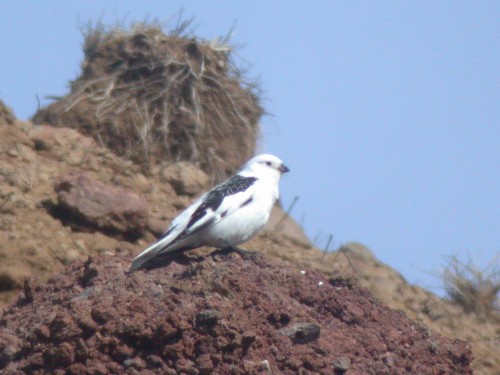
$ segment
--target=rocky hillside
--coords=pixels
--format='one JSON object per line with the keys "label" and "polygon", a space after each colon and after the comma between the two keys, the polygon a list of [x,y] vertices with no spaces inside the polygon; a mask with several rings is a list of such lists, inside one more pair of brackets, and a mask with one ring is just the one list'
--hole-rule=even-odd
{"label": "rocky hillside", "polygon": [[[232,364],[241,371],[264,371],[268,367],[282,371],[328,371],[337,365],[336,373],[361,373],[369,366],[391,373],[408,372],[429,362],[429,353],[435,357],[436,373],[467,373],[470,357],[464,344],[453,339],[467,340],[474,354],[473,369],[477,374],[495,374],[500,366],[499,321],[484,321],[418,287],[410,285],[394,270],[379,262],[369,249],[358,243],[345,244],[341,253],[325,254],[311,245],[299,226],[277,207],[264,233],[243,246],[266,256],[243,260],[235,255],[210,254],[205,248],[162,268],[127,276],[123,272],[131,258],[159,236],[172,218],[215,181],[234,171],[240,160],[253,152],[258,132],[258,115],[262,112],[255,97],[244,105],[254,106],[245,113],[252,118],[248,142],[239,158],[212,158],[219,153],[210,143],[199,144],[195,153],[182,152],[174,158],[160,157],[180,141],[168,132],[168,142],[148,148],[158,153],[143,160],[139,148],[127,153],[115,145],[142,145],[135,134],[123,123],[102,122],[103,101],[89,100],[81,108],[72,102],[90,77],[88,94],[102,90],[93,74],[104,73],[103,82],[110,78],[110,72],[102,69],[104,55],[116,60],[116,54],[136,53],[138,60],[151,46],[148,35],[140,37],[132,33],[110,37],[92,34],[81,76],[70,94],[35,116],[40,124],[17,121],[8,107],[0,103],[0,286],[0,366],[14,371],[48,366],[52,369],[73,368],[73,373],[83,373],[82,365],[96,373],[122,371],[148,373],[148,370],[191,368],[210,374],[210,365],[217,372]],[[195,130],[185,145],[198,142],[199,129],[207,129],[220,110],[218,101],[204,100],[203,115],[193,118],[193,106],[188,110],[187,122],[174,122],[162,129],[190,126]],[[217,56],[227,56],[228,50],[211,52],[206,45],[197,43],[201,56],[183,39],[171,55],[189,64]],[[144,82],[143,68],[130,75],[119,69],[120,74],[112,75],[116,82]],[[147,333],[128,320],[132,333],[125,333],[119,319],[131,319],[131,313],[139,314],[140,326],[150,327]],[[173,308],[170,327],[160,326],[152,315]],[[220,340],[227,356],[214,356],[203,348]],[[315,339],[304,344],[295,342],[296,329],[312,332]],[[240,81],[226,69],[210,71],[226,76],[226,91]],[[210,79],[192,76],[190,81],[199,96]],[[380,324],[391,324],[390,319],[401,326],[399,333],[381,332]],[[166,335],[160,352],[152,352],[151,343],[161,333]],[[199,312],[208,311],[209,328],[197,324]],[[54,359],[54,347],[63,347],[67,354],[60,363]],[[112,129],[118,130],[113,145],[101,136]],[[392,309],[404,311],[412,321],[377,302],[363,287]],[[121,101],[120,91],[110,90],[108,100]],[[158,67],[159,76],[167,85],[171,76]],[[206,291],[206,280],[222,284]],[[144,90],[137,90],[135,100],[143,100]],[[185,106],[171,106],[172,110],[185,111]],[[187,301],[174,308],[170,301]],[[169,55],[166,40],[161,51]],[[249,92],[242,84],[237,93]],[[166,135],[159,132],[152,142]],[[170,338],[164,328],[176,333]],[[288,364],[282,356],[295,359]],[[126,59],[134,71],[133,59]],[[25,284],[26,277],[37,278]],[[110,303],[121,308],[108,309]],[[99,315],[99,305],[106,311]]]}
{"label": "rocky hillside", "polygon": [[85,262],[77,262],[41,285],[28,281],[18,302],[6,310],[0,319],[0,372],[7,374],[29,373],[106,374],[138,373],[145,374],[255,374],[269,373],[292,374],[390,374],[401,373],[424,374],[472,374],[470,349],[464,341],[447,339],[433,333],[423,324],[411,320],[403,313],[392,310],[373,298],[369,292],[356,286],[352,279],[333,277],[311,271],[304,272],[259,254],[242,257],[237,253],[224,254],[216,251],[203,257],[185,256],[151,270],[127,274],[131,256],[124,252],[95,257]]}
{"label": "rocky hillside", "polygon": [[[130,298],[135,294],[142,297],[150,287],[151,277],[160,278],[171,268],[125,276],[123,271],[128,267],[131,258],[162,232],[166,223],[206,187],[207,175],[192,165],[183,162],[156,168],[147,178],[130,162],[116,157],[113,153],[97,145],[94,140],[71,129],[37,125],[15,121],[9,124],[4,120],[0,125],[0,295],[5,309],[1,319],[2,362],[6,369],[33,369],[51,365],[53,369],[63,367],[78,369],[78,364],[91,363],[100,368],[107,367],[112,374],[123,363],[112,357],[105,360],[100,356],[90,358],[77,357],[75,335],[68,342],[68,362],[37,362],[36,357],[47,358],[54,345],[62,343],[55,332],[42,340],[45,346],[43,349],[37,335],[44,324],[51,328],[53,318],[64,310],[72,319],[80,319],[74,315],[82,309],[67,310],[69,304],[88,288],[80,273],[88,272],[81,262],[90,256],[99,256],[92,264],[100,269],[100,281],[103,285],[125,286],[124,293]],[[168,267],[188,267],[189,270],[173,271],[172,278],[166,277],[163,282],[170,287],[178,285],[176,272],[195,275],[197,267],[212,269],[212,262],[221,262],[222,270],[234,275],[232,267],[257,267],[259,274],[249,274],[250,270],[241,270],[236,273],[246,274],[247,279],[235,281],[238,285],[249,285],[254,279],[264,280],[262,264],[273,264],[267,268],[273,274],[281,268],[318,288],[321,280],[325,288],[319,288],[318,292],[331,289],[332,292],[339,293],[338,289],[354,290],[357,303],[364,309],[379,309],[410,330],[399,336],[419,334],[413,338],[428,356],[428,348],[436,340],[447,348],[439,368],[448,369],[461,365],[464,372],[470,357],[464,344],[443,339],[428,332],[426,335],[422,325],[389,310],[358,288],[352,278],[336,278],[339,274],[331,271],[314,274],[313,270],[332,263],[332,254],[322,261],[319,250],[310,247],[300,228],[277,208],[266,231],[246,246],[281,259],[280,263],[259,257],[258,260],[241,260],[233,257],[202,257],[180,264],[174,263]],[[387,348],[388,338],[381,337],[385,321],[376,330],[377,344],[383,346],[361,356],[332,348],[321,365],[312,364],[306,352],[298,352],[295,360],[287,364],[274,356],[269,366],[287,372],[302,366],[310,371],[323,369],[325,371],[334,363],[351,368],[351,374],[373,365],[380,369],[409,366],[407,360]],[[288,313],[292,324],[305,322],[328,326],[333,318],[319,309],[318,301],[311,292],[310,301],[299,307],[300,312]],[[248,370],[248,366],[264,366],[258,356],[241,356],[236,366]],[[146,360],[143,364],[139,351],[132,351],[131,363],[144,369],[156,366]],[[93,297],[95,306],[119,293],[110,288],[108,298],[102,289]],[[283,290],[282,279],[269,280],[269,290]],[[350,322],[344,322],[340,305],[330,309],[337,309],[339,323],[349,330]],[[143,276],[145,285],[129,289],[131,280]],[[356,326],[357,341],[362,341],[364,326]],[[354,310],[369,324],[371,313]],[[312,315],[304,315],[313,302],[319,310]],[[214,369],[225,369],[224,362],[213,362]],[[6,305],[16,300],[22,290],[24,294],[14,307]],[[25,277],[35,276],[37,280],[25,285]],[[158,303],[154,294],[148,296],[153,306]],[[159,368],[179,369],[165,362]],[[249,299],[249,296],[235,296],[232,298],[239,301]],[[254,323],[258,327],[256,316],[246,324],[250,327]],[[200,289],[192,298],[203,298]],[[221,305],[218,308],[220,314],[228,313]],[[184,358],[194,363],[187,351]],[[201,300],[192,303],[200,307],[204,302]],[[186,276],[188,283],[199,282]],[[206,255],[210,250],[202,250],[198,254]],[[266,349],[262,348],[257,352],[262,356]],[[341,294],[334,298],[341,304]],[[216,278],[217,274],[206,275],[204,277]],[[67,265],[74,264],[60,275]],[[280,307],[291,303],[282,301]],[[305,296],[308,287],[300,292]],[[422,367],[424,362],[413,362]],[[234,322],[242,320],[235,315]],[[349,287],[335,285],[347,283]],[[24,331],[26,335],[13,334]],[[305,270],[306,278],[299,270]],[[294,266],[285,266],[284,261]],[[452,358],[463,358],[458,362]]]}

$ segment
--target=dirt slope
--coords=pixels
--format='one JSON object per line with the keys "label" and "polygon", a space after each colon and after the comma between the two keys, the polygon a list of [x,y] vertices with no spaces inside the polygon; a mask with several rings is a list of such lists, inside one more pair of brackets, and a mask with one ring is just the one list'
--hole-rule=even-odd
{"label": "dirt slope", "polygon": [[297,269],[258,254],[241,258],[240,254],[215,252],[205,257],[183,257],[155,269],[126,274],[131,258],[126,252],[101,256],[83,263],[77,262],[42,285],[26,283],[23,296],[0,318],[0,372],[7,374],[17,374],[19,370],[27,373],[108,374],[136,373],[147,374],[256,374],[260,373],[305,374],[472,374],[470,349],[465,342],[444,338],[432,333],[423,325],[407,318],[405,314],[390,309],[373,298],[367,290],[358,288],[350,279],[332,278],[310,271],[303,274]]}
{"label": "dirt slope", "polygon": [[[90,255],[124,251],[135,254],[155,239],[174,216],[193,199],[196,191],[200,192],[206,188],[207,179],[202,171],[190,164],[164,164],[154,168],[148,178],[142,174],[139,167],[116,156],[108,150],[97,145],[95,141],[72,129],[35,126],[31,122],[4,121],[0,126],[0,267],[0,304],[13,301],[21,288],[26,276],[37,275],[42,282],[77,259],[84,260]],[[435,331],[451,337],[459,337],[470,341],[475,355],[474,365],[478,374],[494,374],[498,364],[498,325],[491,322],[481,322],[473,315],[465,315],[457,306],[441,301],[430,293],[408,284],[394,271],[377,261],[368,250],[352,244],[350,258],[358,273],[360,282],[393,308],[404,310],[411,316],[422,320]],[[63,223],[50,207],[57,207],[59,201],[56,186],[62,177],[75,172],[89,173],[95,180],[107,185],[119,187],[141,195],[148,204],[147,222],[140,237],[132,239],[97,229],[72,226],[70,222]],[[283,216],[282,211],[277,210],[266,232],[245,246],[279,258],[306,270],[317,270],[329,275],[336,271],[345,274],[352,266],[341,256],[334,261],[334,254],[323,256],[318,249],[311,248],[307,239],[296,224],[288,218],[276,228]]]}
{"label": "dirt slope", "polygon": [[372,252],[366,247],[361,244],[353,242],[342,246],[349,259],[342,253],[323,254],[319,249],[290,246],[286,251],[282,246],[264,247],[265,251],[303,269],[312,269],[329,275],[338,273],[358,276],[359,284],[368,289],[377,297],[393,309],[405,311],[409,317],[421,321],[434,331],[449,337],[461,338],[471,343],[474,355],[474,369],[476,374],[500,374],[500,317],[485,320],[475,314],[464,312],[462,307],[440,298],[428,291],[418,286],[409,284],[398,272],[376,259]]}
{"label": "dirt slope", "polygon": [[[263,110],[253,92],[231,66],[229,50],[213,44],[168,38],[157,30],[139,29],[139,33],[89,34],[85,44],[85,57],[80,78],[72,84],[72,93],[37,113],[36,121],[48,121],[57,127],[17,121],[12,113],[0,100],[0,311],[14,301],[23,287],[25,277],[36,276],[41,284],[70,265],[76,273],[82,271],[74,262],[86,260],[90,256],[116,256],[120,264],[143,249],[160,235],[172,218],[215,181],[231,173],[253,152],[257,139],[259,117]],[[274,257],[309,274],[311,270],[321,273],[326,280],[337,275],[355,274],[359,282],[392,309],[405,311],[410,318],[417,319],[444,336],[465,339],[471,344],[474,357],[473,367],[476,374],[498,374],[500,366],[500,320],[485,321],[419,287],[410,285],[394,270],[378,261],[369,249],[360,244],[350,243],[343,247],[350,261],[341,254],[324,254],[311,245],[300,227],[277,207],[265,232],[244,246]],[[203,98],[215,89],[208,84],[215,80],[222,91],[216,97]],[[236,125],[221,137],[215,124]],[[221,103],[217,98],[238,98],[234,103]],[[37,302],[18,307],[25,312]],[[35,295],[35,301],[42,301],[49,296]],[[232,144],[223,154],[220,145]],[[0,355],[0,362],[9,355],[9,350]],[[207,248],[193,254],[208,254]],[[155,60],[157,50],[164,59]],[[48,292],[54,288],[42,286]],[[202,65],[206,68],[200,76]],[[18,313],[12,310],[11,317]]]}

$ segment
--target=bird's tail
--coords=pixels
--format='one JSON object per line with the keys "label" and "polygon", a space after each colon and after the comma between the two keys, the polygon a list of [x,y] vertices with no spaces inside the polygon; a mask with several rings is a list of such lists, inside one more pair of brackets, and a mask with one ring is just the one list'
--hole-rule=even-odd
{"label": "bird's tail", "polygon": [[144,266],[148,261],[152,259],[157,255],[158,251],[158,242],[156,242],[144,251],[134,258],[130,267],[129,272],[133,272],[138,270]]}
{"label": "bird's tail", "polygon": [[178,249],[177,247],[171,247],[172,243],[171,239],[167,236],[168,237],[164,237],[151,245],[133,259],[129,272],[133,272],[138,270],[142,268],[147,263],[154,258],[160,255],[168,253],[174,251]]}

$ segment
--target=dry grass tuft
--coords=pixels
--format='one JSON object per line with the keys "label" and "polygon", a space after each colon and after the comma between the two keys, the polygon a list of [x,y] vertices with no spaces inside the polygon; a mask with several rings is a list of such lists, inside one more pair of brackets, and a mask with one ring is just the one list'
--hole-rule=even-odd
{"label": "dry grass tuft", "polygon": [[253,155],[258,137],[258,122],[263,112],[255,86],[245,80],[243,72],[234,63],[231,57],[232,47],[219,41],[208,42],[188,36],[189,22],[178,22],[175,29],[166,34],[158,23],[143,23],[132,25],[128,30],[118,27],[108,30],[100,23],[88,26],[84,32],[85,39],[83,46],[84,58],[81,75],[71,83],[71,93],[37,112],[33,119],[37,123],[47,123],[57,126],[69,126],[93,137],[120,156],[143,165],[146,172],[152,166],[165,162],[188,161],[195,163],[212,177],[213,182],[223,179]]}
{"label": "dry grass tuft", "polygon": [[448,257],[448,264],[444,267],[442,275],[446,292],[450,300],[462,306],[466,312],[471,312],[475,313],[482,318],[499,318],[498,294],[500,290],[500,269],[497,255],[486,268],[482,269],[478,268],[470,257],[464,262],[460,261],[457,256]]}

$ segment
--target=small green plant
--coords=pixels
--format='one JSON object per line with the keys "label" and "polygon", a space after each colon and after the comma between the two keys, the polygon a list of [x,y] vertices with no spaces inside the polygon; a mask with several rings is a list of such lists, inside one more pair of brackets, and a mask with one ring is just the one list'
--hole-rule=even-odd
{"label": "small green plant", "polygon": [[500,287],[500,275],[499,254],[497,254],[489,264],[483,269],[479,268],[469,256],[465,262],[461,261],[456,255],[448,257],[448,262],[443,270],[442,277],[446,293],[450,300],[462,306],[466,312],[472,312],[483,318],[498,318],[500,311],[498,302]]}

